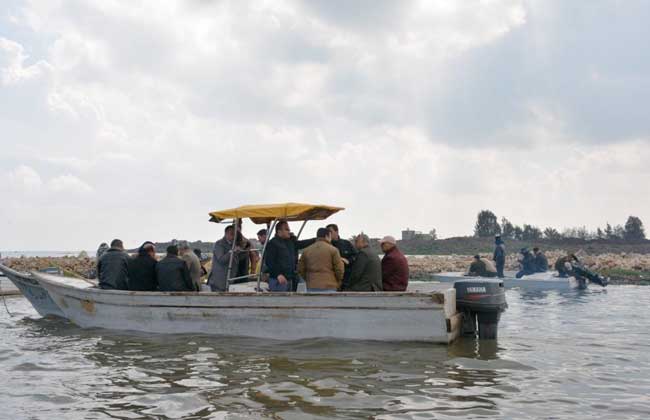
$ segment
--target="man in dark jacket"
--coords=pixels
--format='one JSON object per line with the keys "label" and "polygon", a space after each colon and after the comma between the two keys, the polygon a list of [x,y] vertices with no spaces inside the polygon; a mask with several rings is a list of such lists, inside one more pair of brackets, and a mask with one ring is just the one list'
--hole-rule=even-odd
{"label": "man in dark jacket", "polygon": [[497,273],[495,268],[491,261],[486,258],[481,258],[480,255],[475,255],[466,275],[468,276],[489,277],[496,277]]}
{"label": "man in dark jacket", "polygon": [[544,253],[537,247],[536,246],[533,250],[535,261],[535,271],[538,272],[547,272],[548,270],[548,261]]}
{"label": "man in dark jacket", "polygon": [[384,291],[405,291],[408,285],[409,271],[408,262],[406,258],[397,247],[395,238],[391,236],[385,236],[380,242],[381,248],[385,254],[381,261],[382,271],[382,285]]}
{"label": "man in dark jacket", "polygon": [[376,291],[382,291],[382,271],[381,262],[378,256],[370,247],[370,242],[369,238],[366,234],[362,233],[355,238],[355,246],[358,252],[354,261],[351,266],[350,273],[349,284],[347,288],[342,290],[365,292]]}
{"label": "man in dark jacket", "polygon": [[127,267],[129,258],[124,249],[122,241],[118,239],[114,239],[111,243],[110,249],[104,252],[97,262],[97,270],[99,282],[99,287],[103,289],[107,289],[128,290],[128,269]]}
{"label": "man in dark jacket", "polygon": [[184,260],[178,257],[179,252],[177,245],[172,245],[167,248],[167,256],[157,263],[156,268],[156,273],[160,291],[194,291],[194,287],[190,275],[188,268]]}
{"label": "man in dark jacket", "polygon": [[330,224],[325,227],[330,231],[332,240],[331,244],[338,249],[344,264],[345,269],[343,282],[342,286],[343,290],[347,289],[350,282],[351,268],[357,255],[357,251],[351,242],[340,237],[339,232],[339,227],[335,224]]}
{"label": "man in dark jacket", "polygon": [[497,273],[497,277],[502,278],[504,277],[504,272],[506,253],[505,245],[502,240],[500,235],[495,235],[495,248],[493,256],[493,259],[495,262]]}
{"label": "man in dark jacket", "polygon": [[530,252],[527,248],[521,248],[520,252],[522,256],[521,267],[520,271],[516,273],[516,278],[521,278],[526,275],[530,275],[536,272],[535,262],[535,258]]}
{"label": "man in dark jacket", "polygon": [[262,262],[269,274],[269,289],[272,291],[296,291],[299,278],[297,272],[298,251],[306,247],[315,243],[316,239],[299,240],[292,234],[289,226],[286,221],[281,221],[276,224],[275,231],[275,236],[267,244],[263,262]]}
{"label": "man in dark jacket", "polygon": [[158,284],[156,274],[156,267],[157,261],[155,257],[155,247],[152,242],[146,241],[138,250],[138,255],[128,261],[127,267],[128,271],[128,284],[129,290],[138,291],[154,291],[158,289]]}

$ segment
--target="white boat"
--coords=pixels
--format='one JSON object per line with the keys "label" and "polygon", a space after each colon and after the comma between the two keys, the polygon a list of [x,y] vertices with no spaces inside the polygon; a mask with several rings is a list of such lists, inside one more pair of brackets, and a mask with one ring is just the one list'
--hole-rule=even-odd
{"label": "white boat", "polygon": [[327,337],[346,339],[394,341],[424,341],[448,344],[459,335],[463,317],[456,309],[454,288],[444,286],[429,292],[385,292],[320,294],[316,293],[268,293],[231,291],[222,293],[204,292],[143,292],[108,290],[82,286],[76,281],[68,278],[35,272],[34,276],[59,308],[65,317],[80,327],[138,331],[150,333],[192,333],[288,340]]}
{"label": "white boat", "polygon": [[[46,289],[42,287],[32,273],[19,272],[0,264],[0,271],[12,282],[16,289],[26,297],[38,313],[42,316],[47,316],[52,315],[61,317],[65,316],[56,303],[50,297]],[[71,284],[75,284],[80,288],[88,288],[94,286],[90,281],[80,279],[70,278],[68,280]]]}
{"label": "white boat", "polygon": [[[506,289],[516,288],[528,291],[542,291],[549,290],[566,291],[576,289],[583,289],[587,287],[587,282],[577,280],[573,277],[558,277],[557,272],[552,272],[536,273],[531,275],[527,275],[519,279],[515,277],[516,271],[504,271],[505,277],[501,278]],[[453,283],[460,280],[473,279],[486,279],[482,277],[466,276],[464,272],[444,272],[433,274],[433,280],[443,283]]]}

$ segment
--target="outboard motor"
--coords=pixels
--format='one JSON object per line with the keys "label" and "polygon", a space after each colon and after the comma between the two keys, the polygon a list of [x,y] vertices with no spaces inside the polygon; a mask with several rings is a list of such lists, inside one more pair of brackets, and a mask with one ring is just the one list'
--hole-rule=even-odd
{"label": "outboard motor", "polygon": [[475,335],[477,330],[479,339],[497,339],[497,328],[501,313],[507,308],[504,285],[502,280],[485,279],[485,280],[470,279],[457,281],[453,284],[456,291],[456,305],[459,311],[464,312],[462,333],[465,335]]}

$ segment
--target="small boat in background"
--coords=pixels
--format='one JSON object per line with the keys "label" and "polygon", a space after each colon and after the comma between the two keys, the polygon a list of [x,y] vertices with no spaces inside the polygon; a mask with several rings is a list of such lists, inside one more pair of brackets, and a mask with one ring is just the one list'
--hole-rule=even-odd
{"label": "small boat in background", "polygon": [[[501,278],[506,289],[513,289],[515,288],[528,291],[543,291],[550,290],[565,291],[577,289],[584,289],[588,287],[589,282],[573,277],[559,277],[557,272],[551,272],[537,273],[518,278],[515,277],[516,271],[505,271],[505,277]],[[441,272],[433,275],[433,280],[443,283],[454,283],[459,280],[476,279],[488,279],[484,277],[466,276],[464,272]]]}

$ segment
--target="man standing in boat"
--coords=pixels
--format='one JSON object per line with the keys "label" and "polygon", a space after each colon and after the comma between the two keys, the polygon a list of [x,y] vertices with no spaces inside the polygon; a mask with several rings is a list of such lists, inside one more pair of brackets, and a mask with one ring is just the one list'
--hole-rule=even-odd
{"label": "man standing in boat", "polygon": [[379,291],[383,291],[382,282],[382,277],[381,262],[377,254],[370,247],[370,239],[366,234],[362,233],[355,238],[355,246],[358,251],[354,262],[351,266],[349,284],[342,290],[364,292]]}
{"label": "man standing in boat", "polygon": [[495,248],[493,256],[493,259],[495,262],[497,273],[497,277],[502,278],[504,277],[504,271],[506,254],[506,250],[505,245],[500,235],[495,235]]}
{"label": "man standing in boat", "polygon": [[385,254],[381,261],[382,273],[382,285],[384,291],[405,291],[408,286],[409,271],[408,262],[405,256],[397,247],[395,238],[391,236],[386,236],[380,242],[380,246]]}
{"label": "man standing in boat", "polygon": [[343,262],[345,266],[345,270],[342,288],[345,289],[349,288],[350,282],[351,268],[357,255],[357,251],[350,241],[347,240],[340,237],[339,232],[339,227],[335,224],[330,224],[325,227],[330,231],[331,237],[331,244],[338,249]]}
{"label": "man standing in boat", "polygon": [[97,270],[99,282],[99,287],[103,289],[107,289],[128,290],[128,262],[129,258],[128,254],[124,251],[123,242],[118,239],[114,239],[111,243],[110,248],[104,252],[97,262]]}
{"label": "man standing in boat", "polygon": [[[233,243],[235,236],[233,225],[228,225],[224,231],[224,237],[214,244],[212,262],[212,268],[208,280],[208,282],[213,292],[223,292],[227,291],[227,277]],[[232,272],[235,274],[239,263],[239,247],[235,247],[234,252],[232,266]]]}
{"label": "man standing in boat", "polygon": [[298,240],[291,232],[289,225],[287,221],[281,221],[276,224],[275,231],[275,236],[268,242],[262,263],[266,268],[269,274],[269,290],[278,292],[295,291],[299,280],[299,278],[296,270],[299,250],[307,247],[314,243],[317,239]]}
{"label": "man standing in boat", "polygon": [[298,272],[301,277],[305,279],[308,292],[335,292],[341,288],[344,275],[344,264],[337,248],[331,245],[331,234],[329,229],[325,228],[319,228],[317,232],[317,238],[316,242],[305,249],[298,263]]}

